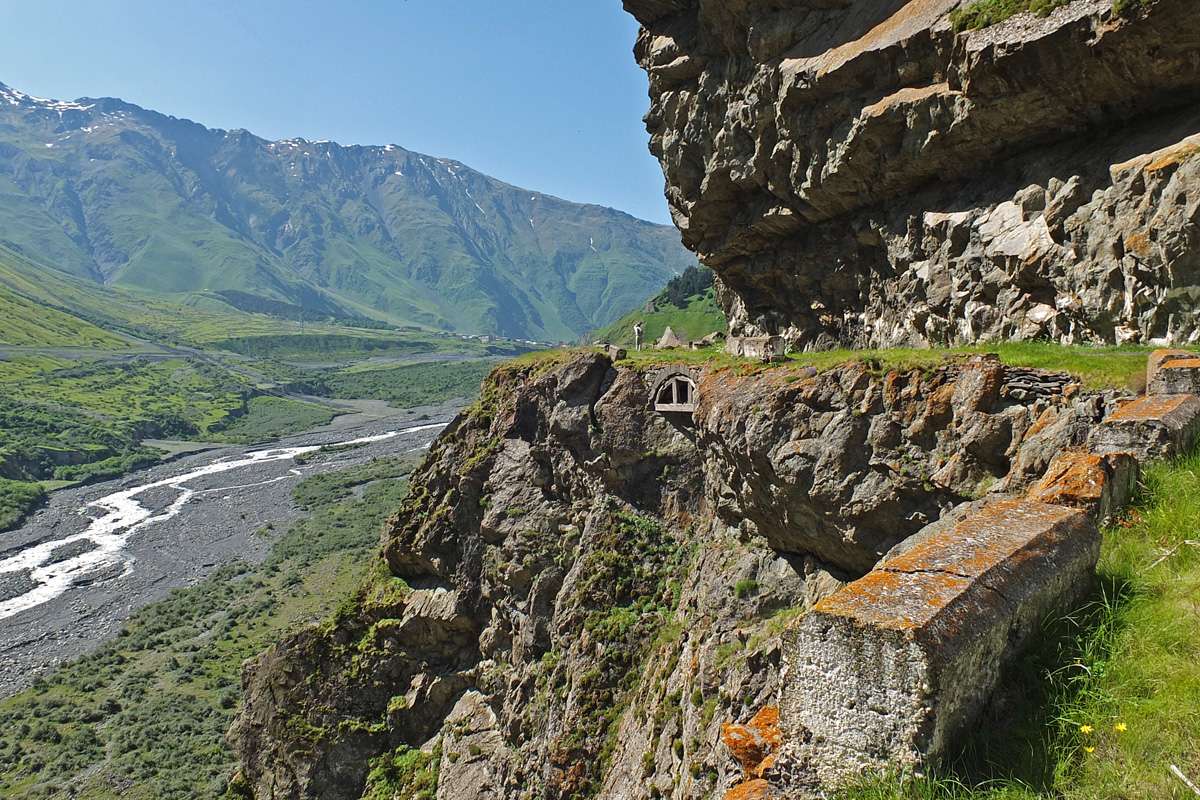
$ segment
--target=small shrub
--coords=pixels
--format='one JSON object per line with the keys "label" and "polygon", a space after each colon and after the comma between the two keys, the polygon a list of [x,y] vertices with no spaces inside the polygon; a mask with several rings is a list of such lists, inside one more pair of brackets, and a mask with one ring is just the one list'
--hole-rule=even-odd
{"label": "small shrub", "polygon": [[744,599],[757,593],[760,584],[754,579],[744,579],[738,581],[735,585],[734,590],[735,596],[739,599]]}

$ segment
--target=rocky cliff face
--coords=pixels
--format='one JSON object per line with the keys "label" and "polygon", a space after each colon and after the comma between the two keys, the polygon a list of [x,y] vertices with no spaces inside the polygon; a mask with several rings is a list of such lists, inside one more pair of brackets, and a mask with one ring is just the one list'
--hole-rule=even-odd
{"label": "rocky cliff face", "polygon": [[425,786],[443,800],[595,797],[612,799],[713,797],[743,780],[740,763],[721,743],[721,723],[747,718],[776,697],[780,679],[780,637],[787,623],[850,579],[861,576],[895,545],[966,499],[1027,484],[1062,449],[1081,442],[1108,400],[1077,391],[1066,376],[1010,369],[987,357],[931,369],[884,373],[864,363],[829,370],[708,368],[687,373],[697,384],[699,406],[692,415],[655,413],[651,399],[657,383],[681,372],[618,367],[601,355],[585,354],[501,367],[486,382],[481,400],[442,435],[412,482],[412,495],[386,532],[377,572],[331,621],[289,638],[247,666],[244,707],[230,736],[242,758],[241,790],[257,798],[359,798]]}
{"label": "rocky cliff face", "polygon": [[1142,0],[1114,13],[1112,0],[1073,0],[1044,18],[1025,13],[983,30],[954,32],[949,16],[969,0],[625,0],[624,6],[643,24],[635,54],[650,76],[651,107],[646,122],[667,178],[668,198],[687,245],[717,272],[733,334],[783,333],[796,347],[945,344],[1003,338],[1047,338],[1065,342],[1196,341],[1200,336],[1200,116],[1193,105],[1200,85],[1200,23],[1189,0]]}

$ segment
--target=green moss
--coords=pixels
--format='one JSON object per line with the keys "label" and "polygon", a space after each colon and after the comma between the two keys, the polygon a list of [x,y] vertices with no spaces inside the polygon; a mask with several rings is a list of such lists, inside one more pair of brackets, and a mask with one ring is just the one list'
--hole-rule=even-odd
{"label": "green moss", "polygon": [[758,582],[753,579],[741,579],[735,584],[734,591],[735,596],[740,599],[744,599],[756,594],[759,588]]}
{"label": "green moss", "polygon": [[394,751],[372,760],[362,800],[435,800],[441,756],[440,746],[434,748],[428,753],[402,745]]}
{"label": "green moss", "polygon": [[1040,16],[1046,16],[1057,8],[1066,5],[1071,0],[977,0],[952,12],[950,16],[951,25],[955,31],[984,28],[1001,22],[1017,14],[1028,11]]}

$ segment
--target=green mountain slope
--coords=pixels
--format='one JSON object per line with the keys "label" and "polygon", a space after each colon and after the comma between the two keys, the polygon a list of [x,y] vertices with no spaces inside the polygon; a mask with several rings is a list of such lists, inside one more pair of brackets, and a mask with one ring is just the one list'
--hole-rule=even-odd
{"label": "green mountain slope", "polygon": [[0,286],[0,346],[34,346],[43,347],[66,346],[79,346],[103,349],[122,349],[128,345],[125,340],[78,317],[39,305]]}
{"label": "green mountain slope", "polygon": [[243,131],[213,130],[110,98],[60,102],[34,98],[0,85],[0,242],[86,280],[166,295],[228,293],[254,304],[268,300],[324,316],[366,316],[392,323],[541,340],[569,339],[610,322],[694,262],[673,228],[647,223],[611,209],[574,203],[505,184],[455,162],[414,153],[396,146],[366,147],[296,139],[270,142]]}
{"label": "green mountain slope", "polygon": [[638,321],[643,321],[645,341],[651,345],[659,339],[668,325],[682,340],[697,339],[715,331],[727,331],[727,321],[715,298],[711,272],[704,268],[692,267],[667,284],[666,288],[643,306],[629,312],[613,323],[594,332],[589,338],[594,341],[602,341],[627,346],[633,346],[633,326]]}

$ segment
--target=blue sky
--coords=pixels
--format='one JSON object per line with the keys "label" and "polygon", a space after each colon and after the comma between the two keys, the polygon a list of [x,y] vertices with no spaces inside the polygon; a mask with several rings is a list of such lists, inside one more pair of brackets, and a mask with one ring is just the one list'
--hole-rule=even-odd
{"label": "blue sky", "polygon": [[641,118],[647,108],[646,81],[630,55],[637,27],[617,0],[329,0],[221,0],[118,0],[66,2],[42,0],[36,3],[5,3],[0,30],[0,82],[41,97],[113,96],[214,127],[245,128],[270,139],[294,136],[363,144],[393,143],[432,155],[453,158],[508,182],[575,200],[610,205],[646,219],[669,223],[658,164],[649,154]]}

